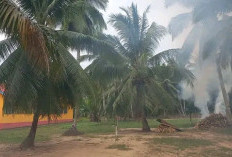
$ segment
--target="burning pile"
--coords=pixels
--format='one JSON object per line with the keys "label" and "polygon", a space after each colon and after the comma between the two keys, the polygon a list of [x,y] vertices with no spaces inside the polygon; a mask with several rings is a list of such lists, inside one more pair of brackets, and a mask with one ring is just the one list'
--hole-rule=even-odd
{"label": "burning pile", "polygon": [[157,121],[161,123],[158,127],[157,130],[158,133],[172,133],[177,132],[182,130],[179,129],[175,126],[166,122],[166,121],[161,119],[157,119]]}
{"label": "burning pile", "polygon": [[225,128],[229,126],[229,123],[226,117],[225,117],[221,114],[213,114],[209,116],[202,120],[198,123],[197,124],[195,127],[195,128],[202,129],[218,128]]}

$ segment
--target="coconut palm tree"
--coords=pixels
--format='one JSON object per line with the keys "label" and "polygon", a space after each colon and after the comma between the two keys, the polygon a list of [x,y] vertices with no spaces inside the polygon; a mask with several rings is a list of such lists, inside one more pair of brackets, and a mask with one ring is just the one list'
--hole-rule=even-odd
{"label": "coconut palm tree", "polygon": [[21,145],[21,148],[26,148],[34,146],[34,142],[36,131],[38,121],[41,116],[56,117],[60,115],[65,108],[74,106],[77,100],[76,94],[82,91],[86,88],[90,88],[88,84],[83,84],[88,79],[83,71],[72,55],[68,53],[66,49],[60,45],[56,45],[63,49],[63,53],[60,53],[60,60],[50,60],[49,66],[50,74],[43,72],[38,73],[38,70],[34,70],[28,61],[23,51],[20,47],[12,53],[3,63],[0,67],[0,74],[1,78],[0,82],[5,84],[6,88],[4,103],[4,111],[10,110],[16,113],[34,113],[33,121],[30,132],[26,139],[25,139]]}
{"label": "coconut palm tree", "polygon": [[[65,107],[69,104],[75,104],[80,101],[83,94],[91,93],[91,87],[83,69],[77,64],[75,59],[69,54],[68,49],[85,49],[89,52],[101,53],[106,51],[112,53],[112,48],[106,43],[98,40],[90,36],[84,35],[76,32],[64,30],[55,30],[56,24],[61,23],[63,18],[67,16],[65,10],[72,9],[71,5],[77,1],[55,0],[51,1],[43,0],[39,1],[27,0],[18,0],[17,2],[8,0],[0,0],[0,31],[7,35],[7,39],[0,42],[0,53],[2,58],[6,59],[0,68],[1,82],[6,85],[6,92],[4,104],[4,109],[11,108],[15,111],[22,111],[26,112],[29,110],[34,113],[34,116],[30,133],[21,146],[24,147],[30,147],[34,145],[34,140],[39,116],[56,114],[59,115],[60,107]],[[99,5],[102,3],[99,0]]]}
{"label": "coconut palm tree", "polygon": [[105,92],[106,97],[110,97],[111,104],[116,111],[118,106],[127,105],[133,113],[133,118],[139,118],[142,122],[142,127],[143,131],[151,131],[146,118],[147,114],[147,110],[154,108],[155,105],[170,104],[175,103],[175,100],[165,90],[162,86],[161,82],[158,81],[157,76],[153,69],[154,65],[159,65],[167,60],[171,58],[171,53],[167,52],[155,55],[154,54],[160,40],[166,34],[165,28],[154,23],[149,25],[146,15],[149,9],[149,6],[141,18],[139,15],[136,5],[132,4],[129,8],[121,8],[125,14],[113,14],[110,18],[110,23],[114,26],[118,33],[118,37],[112,36],[105,36],[107,42],[113,45],[118,55],[111,59],[106,60],[100,56],[82,56],[88,59],[94,59],[92,63],[86,70],[93,78],[98,79],[100,83],[107,82]]}
{"label": "coconut palm tree", "polygon": [[[78,0],[77,2],[73,3],[70,7],[74,8],[75,12],[74,14],[72,11],[67,13],[62,22],[62,27],[67,30],[85,34],[88,35],[95,36],[99,33],[103,31],[102,30],[106,28],[106,24],[104,20],[103,16],[99,10],[105,10],[108,2],[108,0],[92,0],[88,1]],[[74,121],[71,129],[72,129],[76,130],[79,104],[84,102],[80,102],[75,106],[74,111]],[[77,55],[77,59],[79,63],[81,53],[81,49],[76,49]],[[78,97],[82,97],[84,96],[80,96]]]}

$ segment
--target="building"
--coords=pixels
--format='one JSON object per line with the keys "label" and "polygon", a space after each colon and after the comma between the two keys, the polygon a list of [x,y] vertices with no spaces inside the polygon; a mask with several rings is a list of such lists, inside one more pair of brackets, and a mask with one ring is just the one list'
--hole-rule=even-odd
{"label": "building", "polygon": [[[15,128],[20,127],[31,126],[31,125],[33,118],[33,114],[3,114],[3,103],[4,99],[3,92],[0,92],[0,130],[2,129]],[[72,109],[68,109],[60,117],[56,119],[50,119],[49,121],[47,117],[39,119],[38,125],[44,125],[54,123],[71,122],[73,119],[73,111]]]}

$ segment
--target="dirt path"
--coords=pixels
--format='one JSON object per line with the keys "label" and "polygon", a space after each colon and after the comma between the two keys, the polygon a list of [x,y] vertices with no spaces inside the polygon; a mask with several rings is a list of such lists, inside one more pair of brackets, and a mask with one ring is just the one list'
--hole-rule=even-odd
{"label": "dirt path", "polygon": [[[170,146],[156,145],[152,144],[152,140],[156,138],[168,137],[183,138],[192,138],[207,139],[213,142],[217,140],[217,145],[211,147],[222,147],[228,148],[232,147],[232,140],[228,140],[227,136],[220,135],[216,135],[209,132],[201,132],[193,133],[190,131],[179,133],[162,135],[152,132],[146,134],[136,130],[125,130],[120,132],[119,140],[115,140],[115,135],[97,135],[87,136],[85,135],[77,137],[58,137],[53,140],[49,142],[43,143],[37,143],[35,150],[20,151],[16,145],[10,146],[0,145],[0,157],[25,157],[29,156],[38,157],[154,157],[166,157],[185,156],[191,154],[192,150],[191,149],[183,150],[178,150],[174,147]],[[203,147],[193,149],[195,152],[199,152],[204,151]],[[108,148],[113,146],[113,149]],[[231,135],[229,138],[231,139]]]}

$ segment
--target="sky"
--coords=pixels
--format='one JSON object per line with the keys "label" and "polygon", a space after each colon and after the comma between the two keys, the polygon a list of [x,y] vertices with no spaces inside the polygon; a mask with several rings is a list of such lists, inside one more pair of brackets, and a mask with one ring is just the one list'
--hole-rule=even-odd
{"label": "sky", "polygon": [[[137,5],[140,15],[142,15],[146,8],[150,5],[150,10],[147,16],[150,23],[155,22],[160,25],[164,26],[167,28],[171,18],[181,13],[188,12],[189,12],[189,10],[179,5],[175,5],[171,7],[167,8],[165,7],[164,0],[109,0],[109,3],[105,14],[104,15],[105,20],[108,21],[109,17],[112,13],[121,13],[120,7],[127,7],[131,5],[132,3],[137,4]],[[160,46],[157,50],[156,53],[161,52],[161,51],[173,48],[180,48],[182,45],[185,37],[182,35],[178,38],[173,41],[170,35],[168,35],[161,41]],[[116,32],[108,23],[108,30],[104,32],[111,34],[116,34]],[[185,31],[184,34],[186,34]]]}
{"label": "sky", "polygon": [[[150,23],[155,22],[160,25],[167,27],[172,17],[173,17],[181,13],[187,12],[190,11],[182,6],[178,5],[171,6],[173,7],[166,8],[164,4],[164,0],[109,0],[108,6],[106,10],[106,12],[102,12],[106,21],[110,20],[109,19],[109,16],[114,13],[121,13],[120,8],[121,7],[127,7],[131,5],[132,3],[137,4],[138,9],[141,16],[144,11],[149,5],[151,6],[150,11],[147,16]],[[155,53],[161,52],[161,51],[174,48],[180,48],[182,45],[185,38],[186,31],[188,31],[187,29],[185,32],[173,41],[170,35],[166,35],[162,40],[159,47],[158,48]],[[114,30],[110,24],[108,24],[108,29],[104,33],[116,35],[116,31]],[[89,64],[87,63],[82,63],[82,66],[85,67]],[[0,34],[0,40],[4,39],[4,36]]]}
{"label": "sky", "polygon": [[4,35],[0,34],[0,41],[4,39]]}
{"label": "sky", "polygon": [[[150,10],[147,16],[150,23],[154,22],[167,28],[171,18],[181,13],[189,12],[190,10],[180,5],[175,5],[171,7],[167,8],[165,6],[164,0],[109,0],[108,6],[106,10],[106,12],[102,12],[104,16],[105,21],[108,22],[109,20],[109,16],[112,14],[122,13],[120,7],[129,7],[132,3],[137,4],[138,10],[139,10],[139,14],[142,15],[145,10],[148,6],[150,6]],[[171,36],[172,35],[168,34],[161,40],[160,45],[154,53],[158,53],[163,51],[166,50],[176,48],[181,48],[186,36],[190,30],[192,28],[186,28],[186,30],[178,37],[173,41]],[[115,29],[109,24],[107,26],[107,30],[105,30],[105,33],[110,34],[117,35],[117,33]],[[84,68],[89,65],[89,62],[84,62],[80,65]]]}

